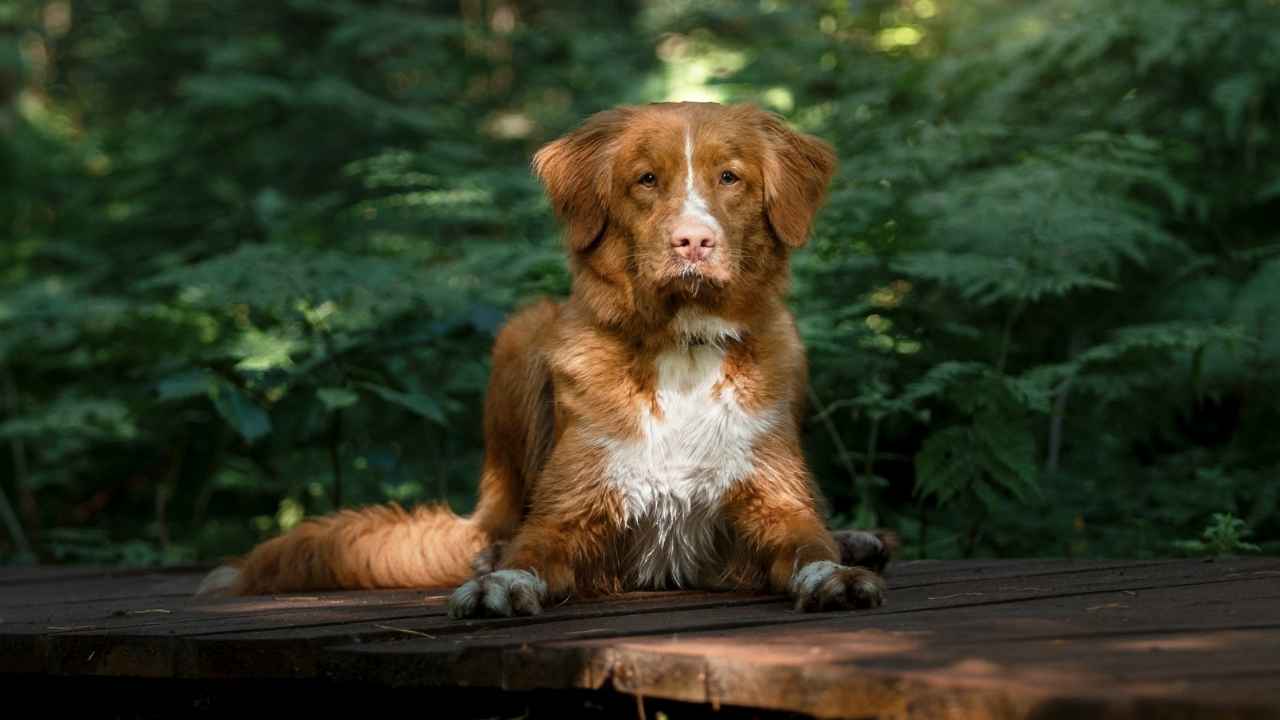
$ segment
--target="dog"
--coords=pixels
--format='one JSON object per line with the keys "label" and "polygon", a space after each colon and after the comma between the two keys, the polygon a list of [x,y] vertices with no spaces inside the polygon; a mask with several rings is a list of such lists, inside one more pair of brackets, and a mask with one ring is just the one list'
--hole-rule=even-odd
{"label": "dog", "polygon": [[786,302],[790,253],[804,246],[837,164],[832,147],[815,137],[792,130],[779,117],[751,105],[663,103],[605,110],[536,152],[532,164],[564,229],[573,286],[565,302],[540,301],[516,313],[496,335],[484,412],[485,451],[476,510],[465,519],[438,505],[408,511],[394,505],[348,510],[303,523],[206,577],[201,593],[255,594],[347,588],[456,586],[448,607],[452,617],[533,615],[552,602],[646,588],[750,589],[789,594],[799,611],[878,607],[885,596],[882,569],[891,545],[887,537],[857,532],[833,537],[822,517],[823,500],[805,464],[800,435],[807,393],[807,359]]}

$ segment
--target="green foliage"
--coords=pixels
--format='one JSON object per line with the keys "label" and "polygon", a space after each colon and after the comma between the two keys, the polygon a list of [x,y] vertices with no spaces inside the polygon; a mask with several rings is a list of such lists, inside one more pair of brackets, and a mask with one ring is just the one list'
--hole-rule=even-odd
{"label": "green foliage", "polygon": [[1280,455],[1263,430],[1278,421],[1275,328],[1280,327],[1280,282],[1274,281],[1277,198],[1272,189],[1280,159],[1280,7],[1266,1],[1193,3],[1147,0],[1117,6],[1093,0],[1042,0],[1026,3],[886,2],[792,4],[762,13],[728,2],[682,14],[677,26],[705,44],[737,49],[751,60],[723,78],[724,93],[788,109],[799,124],[835,141],[843,163],[811,252],[798,258],[796,303],[810,352],[822,431],[810,435],[816,468],[837,501],[875,509],[844,510],[838,521],[877,521],[903,530],[909,554],[1162,554],[1210,511],[1236,512],[1267,538],[1280,530],[1273,486]]}
{"label": "green foliage", "polygon": [[969,380],[952,388],[951,398],[967,422],[932,433],[916,458],[917,493],[924,498],[934,497],[941,508],[960,493],[972,493],[981,500],[992,497],[997,490],[1003,490],[1023,502],[1037,491],[1038,470],[1035,458],[1035,439],[1029,427],[1025,403],[1021,401],[1012,382],[985,368]]}
{"label": "green foliage", "polygon": [[[1243,551],[1246,526],[1264,551],[1280,550],[1280,401],[1280,6],[1272,0],[1133,0],[769,2],[444,2],[0,0],[0,445],[0,486],[43,559],[144,564],[213,559],[337,505],[444,498],[466,511],[478,477],[481,403],[492,334],[508,311],[537,295],[569,290],[552,216],[527,168],[532,151],[591,112],[619,103],[692,96],[759,101],[836,145],[842,164],[810,247],[795,256],[794,306],[809,350],[813,392],[807,452],[840,522],[899,528],[907,555],[1151,555]],[[23,557],[9,523],[0,534],[0,558]]]}
{"label": "green foliage", "polygon": [[[0,467],[0,486],[24,511],[22,519],[48,559],[155,561],[235,552],[307,512],[391,498],[409,502],[445,495],[465,510],[479,466],[479,407],[492,335],[507,309],[539,292],[563,292],[567,282],[551,217],[527,168],[530,151],[591,112],[640,97],[628,81],[654,63],[648,41],[629,32],[627,3],[597,13],[556,6],[493,8],[446,3],[244,2],[95,2],[0,2],[0,176],[0,222],[13,242],[0,243],[0,439],[19,461]],[[140,543],[154,552],[86,554],[85,546]],[[608,61],[618,74],[584,72]]]}
{"label": "green foliage", "polygon": [[1215,513],[1205,528],[1199,540],[1181,541],[1176,544],[1178,548],[1190,554],[1199,555],[1226,555],[1241,552],[1257,552],[1261,549],[1256,545],[1243,541],[1250,533],[1244,521],[1228,513]]}

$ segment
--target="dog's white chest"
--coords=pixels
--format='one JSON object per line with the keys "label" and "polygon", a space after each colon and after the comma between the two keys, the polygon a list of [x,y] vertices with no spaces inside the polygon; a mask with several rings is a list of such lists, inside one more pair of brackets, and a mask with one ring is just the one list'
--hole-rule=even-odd
{"label": "dog's white chest", "polygon": [[646,407],[637,407],[642,434],[640,440],[607,442],[608,459],[606,479],[623,497],[630,542],[626,561],[636,587],[688,586],[722,569],[717,562],[716,543],[724,528],[720,510],[723,494],[752,472],[752,452],[756,439],[773,424],[775,413],[751,414],[739,405],[732,384],[724,381],[724,350],[711,343],[662,354],[657,360],[657,413]]}

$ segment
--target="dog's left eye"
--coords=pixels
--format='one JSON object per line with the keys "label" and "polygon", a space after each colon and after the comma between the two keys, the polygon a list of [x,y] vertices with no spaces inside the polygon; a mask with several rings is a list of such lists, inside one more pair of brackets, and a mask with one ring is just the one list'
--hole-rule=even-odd
{"label": "dog's left eye", "polygon": [[732,172],[727,170],[721,173],[720,180],[723,185],[731,185],[739,181],[739,177]]}

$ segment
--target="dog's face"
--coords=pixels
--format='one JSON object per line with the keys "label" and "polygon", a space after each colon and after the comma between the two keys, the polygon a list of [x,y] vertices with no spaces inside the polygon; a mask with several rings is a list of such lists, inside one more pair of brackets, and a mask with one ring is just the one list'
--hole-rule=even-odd
{"label": "dog's face", "polygon": [[777,117],[750,106],[724,106],[707,103],[682,103],[620,108],[595,115],[576,130],[541,149],[533,164],[567,230],[568,246],[578,261],[599,276],[651,297],[714,301],[733,288],[758,284],[784,270],[788,251],[804,244],[836,163],[829,145],[815,138],[791,131]]}

